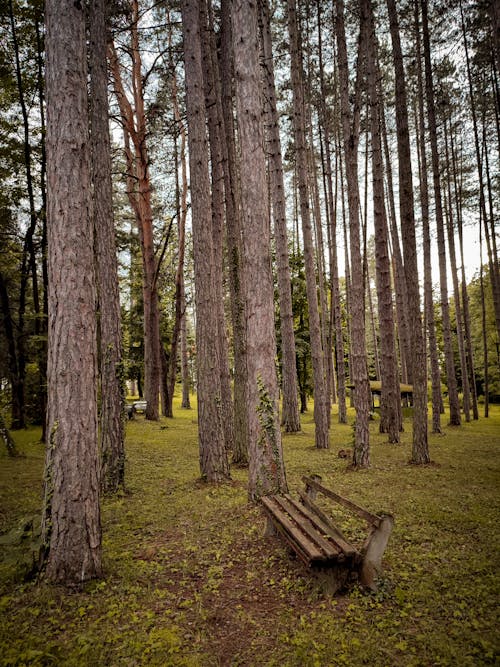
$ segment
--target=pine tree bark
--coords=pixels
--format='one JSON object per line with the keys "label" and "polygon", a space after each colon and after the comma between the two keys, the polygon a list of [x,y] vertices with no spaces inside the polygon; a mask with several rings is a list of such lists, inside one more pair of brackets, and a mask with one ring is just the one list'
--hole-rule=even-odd
{"label": "pine tree bark", "polygon": [[347,423],[345,365],[340,295],[338,260],[337,241],[337,219],[338,213],[337,209],[338,171],[338,159],[335,160],[335,193],[332,186],[332,170],[330,154],[330,143],[325,136],[325,148],[327,169],[326,173],[328,194],[327,199],[330,212],[329,216],[328,237],[330,269],[331,309],[330,315],[332,324],[337,377],[338,423]]}
{"label": "pine tree bark", "polygon": [[307,178],[307,151],[305,129],[303,80],[302,75],[302,62],[300,52],[295,0],[288,0],[288,24],[291,54],[291,74],[293,93],[293,122],[300,205],[304,251],[307,297],[309,312],[309,325],[312,365],[313,369],[315,442],[317,449],[329,448],[329,403],[326,384],[324,354],[321,336],[321,328],[318,304],[314,250]]}
{"label": "pine tree bark", "polygon": [[42,535],[46,575],[50,581],[75,586],[101,575],[101,528],[100,524],[97,417],[97,361],[93,229],[90,207],[89,121],[88,110],[85,11],[78,3],[69,5],[61,0],[46,0],[47,157],[49,282],[48,440],[45,468],[45,495],[42,522]]}
{"label": "pine tree bark", "polygon": [[364,307],[364,298],[363,263],[361,254],[359,210],[360,202],[358,176],[358,157],[361,71],[366,43],[366,38],[363,23],[359,35],[356,87],[354,93],[354,108],[351,114],[349,90],[348,62],[345,29],[343,0],[339,0],[337,7],[336,34],[337,41],[342,129],[346,175],[349,218],[350,260],[349,304],[350,308],[351,372],[351,382],[354,386],[354,405],[356,412],[354,432],[353,463],[355,467],[368,467],[370,463],[369,416],[371,401],[366,355]]}
{"label": "pine tree bark", "polygon": [[236,108],[241,159],[240,163],[241,181],[244,260],[244,287],[246,299],[246,329],[248,382],[247,386],[249,449],[249,497],[254,501],[264,495],[287,492],[283,460],[278,405],[278,387],[275,363],[276,347],[274,332],[274,298],[271,266],[268,197],[264,147],[263,110],[261,97],[257,11],[256,4],[240,0],[234,0],[232,4],[232,26],[236,91]]}
{"label": "pine tree bark", "polygon": [[446,263],[446,245],[445,241],[439,157],[435,108],[433,77],[430,52],[430,43],[427,10],[427,0],[421,0],[423,45],[425,68],[425,85],[429,132],[431,148],[435,211],[439,261],[441,308],[443,323],[443,333],[450,416],[450,425],[460,425],[461,421],[456,375],[454,365],[448,295]]}
{"label": "pine tree bark", "polygon": [[395,0],[387,0],[389,16],[395,79],[397,140],[398,147],[399,199],[403,246],[404,266],[408,299],[408,313],[413,354],[412,359],[413,396],[414,404],[412,450],[412,462],[416,464],[424,464],[430,461],[428,442],[427,370],[425,341],[421,316],[414,208],[413,185],[405,76]]}
{"label": "pine tree bark", "polygon": [[298,402],[297,376],[291,288],[291,282],[286,221],[286,207],[281,147],[276,97],[273,59],[268,0],[259,0],[259,21],[262,38],[265,95],[268,119],[266,123],[273,218],[274,222],[280,317],[280,325],[282,349],[282,413],[281,422],[286,432],[294,433],[301,430]]}
{"label": "pine tree bark", "polygon": [[231,451],[234,440],[234,415],[229,364],[224,302],[224,213],[224,202],[225,198],[224,183],[222,137],[222,120],[217,109],[217,99],[220,95],[220,86],[217,78],[215,37],[211,18],[209,25],[206,5],[203,1],[201,5],[201,41],[204,70],[204,81],[206,114],[208,121],[212,194],[212,213],[215,278],[217,293],[216,305],[217,304],[218,337],[221,381],[221,412],[226,448]]}
{"label": "pine tree bark", "polygon": [[431,244],[429,214],[429,203],[427,153],[425,138],[424,93],[421,57],[421,39],[419,25],[419,12],[418,3],[415,3],[415,26],[417,65],[418,106],[417,139],[419,162],[420,200],[422,220],[424,267],[424,306],[431,374],[432,410],[432,433],[441,433],[441,408],[442,404],[441,385],[441,375],[438,358],[432,280]]}
{"label": "pine tree bark", "polygon": [[451,184],[452,180],[449,144],[449,131],[446,117],[443,122],[445,145],[445,162],[447,181],[447,206],[445,212],[451,276],[452,276],[453,294],[455,310],[456,334],[460,361],[463,402],[463,411],[466,423],[470,421],[471,402],[469,381],[465,347],[461,297],[459,286],[455,244],[454,228],[453,203]]}
{"label": "pine tree bark", "polygon": [[389,443],[398,443],[402,423],[401,406],[401,398],[396,357],[391,276],[391,266],[388,247],[388,234],[384,195],[382,148],[380,128],[380,104],[377,88],[377,57],[378,49],[371,0],[363,0],[368,21],[367,80],[369,98],[372,166],[372,180],[375,239],[377,296],[380,337],[381,359],[381,410],[380,433],[388,433]]}
{"label": "pine tree bark", "polygon": [[221,0],[221,35],[219,64],[221,88],[221,95],[217,97],[218,113],[223,125],[224,180],[226,199],[226,230],[231,302],[231,314],[233,330],[234,370],[234,437],[232,462],[240,466],[246,466],[248,462],[248,436],[247,413],[247,361],[244,287],[241,206],[241,199],[238,158],[236,152],[233,106],[233,70],[231,14],[231,0]]}
{"label": "pine tree bark", "polygon": [[397,223],[396,210],[393,183],[393,175],[384,110],[381,109],[381,127],[384,149],[389,219],[390,237],[392,245],[392,256],[397,326],[399,342],[401,373],[402,383],[412,383],[410,364],[411,349],[408,319],[408,301],[400,239]]}
{"label": "pine tree bark", "polygon": [[220,482],[230,477],[220,408],[221,400],[220,369],[216,299],[217,295],[215,280],[210,185],[206,128],[200,24],[200,0],[183,0],[181,7],[184,42],[186,100],[188,127],[188,136],[195,278],[198,412],[198,419],[201,475],[207,482]]}
{"label": "pine tree bark", "polygon": [[[2,320],[7,349],[7,358],[9,381],[11,388],[11,428],[16,429],[25,428],[24,409],[24,374],[20,371],[19,364],[19,356],[17,342],[17,338],[13,324],[14,320],[9,293],[7,288],[8,282],[6,277],[0,271],[0,306],[2,313]],[[20,331],[24,336],[24,330]]]}
{"label": "pine tree bark", "polygon": [[[164,416],[173,418],[173,400],[177,375],[178,351],[180,345],[181,350],[182,408],[189,408],[189,382],[186,357],[186,315],[184,265],[185,267],[185,233],[187,213],[187,195],[188,191],[186,153],[186,130],[179,106],[177,76],[172,45],[172,23],[169,15],[168,20],[168,48],[169,66],[171,70],[171,96],[173,116],[179,134],[175,137],[174,152],[174,158],[176,166],[176,193],[175,197],[176,207],[178,242],[178,253],[175,277],[175,316],[166,377],[166,390],[161,393],[165,396],[163,411]],[[180,137],[180,147],[177,145]]]}
{"label": "pine tree bark", "polygon": [[458,186],[457,181],[458,168],[454,137],[454,132],[451,130],[450,139],[450,144],[452,160],[454,185],[457,208],[457,227],[459,242],[459,246],[461,270],[461,292],[463,313],[464,333],[466,352],[467,371],[471,393],[473,418],[475,420],[479,419],[474,360],[471,332],[469,302],[465,269],[465,262],[463,236],[462,192],[462,185]]}
{"label": "pine tree bark", "polygon": [[8,456],[12,458],[18,457],[19,455],[15,442],[6,425],[4,419],[3,415],[0,411],[0,439],[4,442]]}
{"label": "pine tree bark", "polygon": [[89,11],[90,53],[90,112],[94,227],[96,240],[98,293],[100,334],[100,394],[101,398],[100,413],[99,448],[101,459],[101,487],[104,492],[115,492],[124,487],[125,479],[124,427],[121,322],[112,194],[110,140],[108,118],[107,38],[104,0],[91,0]]}
{"label": "pine tree bark", "polygon": [[483,358],[484,380],[484,414],[485,418],[489,417],[489,358],[487,332],[486,300],[485,293],[482,248],[482,220],[480,214],[480,228],[479,232],[480,250],[480,280],[481,302],[481,315],[483,334]]}
{"label": "pine tree bark", "polygon": [[331,404],[333,377],[332,354],[331,356],[332,343],[329,334],[329,310],[327,300],[327,289],[325,263],[325,256],[321,209],[319,194],[317,166],[313,146],[311,105],[307,104],[307,122],[309,137],[309,143],[307,148],[308,166],[308,181],[312,199],[312,216],[314,224],[314,254],[316,258],[318,282],[320,325],[325,379],[326,407],[328,418],[328,424],[330,427]]}
{"label": "pine tree bark", "polygon": [[[190,409],[190,384],[188,363],[186,301],[184,272],[185,256],[185,232],[187,212],[187,195],[188,189],[186,155],[186,133],[184,125],[181,123],[180,130],[181,141],[179,155],[181,167],[181,186],[178,229],[178,243],[179,249],[178,264],[176,274],[176,293],[178,293],[180,316],[181,377],[182,381],[182,393],[181,408],[186,409]],[[179,108],[176,112],[177,122],[181,122]]]}

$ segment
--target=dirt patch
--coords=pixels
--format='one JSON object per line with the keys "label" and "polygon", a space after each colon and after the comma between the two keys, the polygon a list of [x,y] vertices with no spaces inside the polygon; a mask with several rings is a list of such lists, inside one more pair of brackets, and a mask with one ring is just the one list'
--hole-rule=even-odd
{"label": "dirt patch", "polygon": [[[210,663],[217,666],[263,664],[272,653],[278,639],[287,634],[300,616],[306,617],[332,601],[311,572],[286,549],[278,539],[264,536],[264,520],[259,508],[249,506],[235,510],[221,518],[217,532],[202,526],[192,526],[188,532],[169,533],[163,539],[138,551],[138,557],[149,562],[162,562],[164,566],[155,585],[168,591],[167,600],[174,604],[174,610],[186,631],[184,640],[211,657]],[[337,597],[332,611],[342,614],[341,598]],[[165,559],[166,549],[176,557]]]}

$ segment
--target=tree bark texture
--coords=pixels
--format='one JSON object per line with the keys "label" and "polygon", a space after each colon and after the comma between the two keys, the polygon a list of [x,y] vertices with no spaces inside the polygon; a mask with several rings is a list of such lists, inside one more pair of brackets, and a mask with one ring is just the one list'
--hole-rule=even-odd
{"label": "tree bark texture", "polygon": [[450,268],[452,277],[453,295],[455,310],[456,334],[460,361],[461,373],[461,381],[463,401],[463,411],[466,423],[470,421],[471,399],[465,345],[463,320],[461,298],[461,293],[459,287],[454,228],[453,200],[451,187],[452,181],[449,141],[449,124],[445,118],[443,123],[445,144],[445,163],[447,175],[447,189],[446,226],[449,254]]}
{"label": "tree bark texture", "polygon": [[104,492],[115,492],[124,486],[125,469],[123,392],[124,386],[122,359],[121,321],[118,280],[118,266],[115,241],[111,175],[112,171],[108,114],[107,38],[104,0],[91,0],[89,13],[90,31],[90,108],[94,231],[96,240],[98,293],[100,334],[100,392],[101,396],[99,442],[101,466],[101,487]]}
{"label": "tree bark texture", "polygon": [[187,198],[188,188],[186,154],[186,133],[185,126],[181,119],[180,111],[178,106],[176,77],[174,75],[172,85],[173,89],[174,109],[175,118],[180,128],[180,147],[179,156],[181,168],[180,198],[179,205],[178,230],[178,243],[179,249],[178,262],[176,274],[176,315],[177,313],[177,303],[179,303],[179,313],[180,317],[179,330],[181,353],[181,365],[182,393],[181,408],[190,409],[190,383],[188,361],[186,303],[184,269],[185,259],[185,232],[187,212]]}
{"label": "tree bark texture", "polygon": [[293,92],[293,123],[296,160],[302,228],[304,260],[309,318],[309,329],[313,375],[315,442],[317,449],[329,448],[329,398],[327,394],[324,353],[321,335],[321,327],[318,301],[313,237],[307,177],[307,154],[304,107],[304,92],[301,55],[299,49],[299,39],[295,0],[288,0],[287,4],[291,57],[291,76]]}
{"label": "tree bark texture", "polygon": [[387,181],[387,192],[389,219],[390,237],[392,244],[392,257],[396,310],[396,320],[398,332],[401,370],[401,379],[403,383],[412,383],[410,363],[411,351],[408,317],[408,302],[403,259],[401,250],[400,235],[398,230],[393,183],[393,173],[386,126],[384,109],[381,108],[381,125],[384,148],[386,177]]}
{"label": "tree bark texture", "polygon": [[[177,375],[178,351],[180,342],[181,355],[182,397],[181,408],[189,407],[189,380],[187,372],[186,353],[186,315],[184,266],[185,262],[185,229],[186,225],[188,184],[187,179],[186,146],[186,130],[179,106],[177,76],[172,45],[172,23],[169,15],[168,20],[168,45],[169,65],[171,72],[171,99],[173,116],[179,135],[175,137],[174,150],[176,191],[175,195],[178,238],[178,253],[175,277],[175,293],[174,297],[175,313],[167,372],[166,386],[162,393],[164,397],[163,414],[168,418],[173,418],[173,400]],[[180,148],[177,144],[180,137]]]}
{"label": "tree bark texture", "polygon": [[[330,313],[330,339],[334,340],[337,375],[337,385],[338,419],[339,423],[347,423],[344,345],[341,321],[341,313],[339,279],[338,272],[337,225],[338,156],[335,156],[335,193],[333,192],[331,155],[332,151],[331,140],[331,120],[326,102],[327,96],[325,83],[322,38],[321,1],[317,0],[317,18],[320,86],[321,94],[319,104],[321,121],[323,126],[324,140],[324,156],[326,187],[327,215],[327,232],[329,259],[331,300]],[[335,62],[334,67],[334,88],[337,88],[338,78],[337,67]],[[337,118],[337,101],[334,99],[333,117]]]}
{"label": "tree bark texture", "polygon": [[264,145],[263,110],[260,81],[257,10],[256,4],[241,0],[234,0],[232,4],[232,22],[238,132],[241,157],[240,161],[244,260],[243,272],[246,307],[246,328],[248,381],[247,389],[249,448],[249,497],[254,501],[264,495],[287,492],[283,459],[279,418],[277,373],[275,364],[276,348],[274,329],[274,299],[271,263],[268,194]]}
{"label": "tree bark texture", "polygon": [[[19,362],[19,354],[23,352],[19,350],[18,343],[18,336],[16,336],[14,325],[14,320],[8,288],[8,279],[0,271],[0,306],[2,313],[2,320],[5,338],[6,340],[9,381],[11,388],[11,429],[20,429],[25,428],[25,419],[24,414],[25,402],[24,398],[25,394],[24,389],[25,377],[20,368],[23,364]],[[20,333],[24,336],[24,330]]]}
{"label": "tree bark texture", "polygon": [[476,420],[479,418],[473,349],[472,345],[470,315],[465,268],[464,246],[463,239],[463,218],[461,201],[462,189],[462,183],[459,188],[457,181],[457,160],[453,128],[452,128],[450,140],[454,179],[454,185],[457,210],[457,226],[459,242],[459,246],[461,270],[461,292],[463,312],[464,333],[466,352],[466,356],[468,379],[469,385],[471,392],[473,419]]}
{"label": "tree bark texture", "polygon": [[282,351],[282,413],[281,422],[286,432],[297,432],[301,430],[298,402],[297,376],[291,288],[291,282],[286,221],[286,204],[284,186],[281,145],[276,97],[274,70],[268,0],[259,0],[259,20],[262,38],[265,96],[267,104],[267,146],[269,162],[272,207],[274,223],[280,316],[280,324]]}
{"label": "tree bark texture", "polygon": [[182,18],[184,41],[186,99],[187,110],[190,175],[195,281],[197,365],[198,419],[201,476],[209,482],[220,482],[229,478],[229,466],[226,452],[220,407],[221,398],[220,370],[216,298],[217,294],[215,282],[211,202],[202,61],[200,29],[200,9],[199,0],[182,0]]}
{"label": "tree bark texture", "polygon": [[54,582],[75,586],[101,574],[101,528],[100,524],[97,417],[97,362],[93,229],[90,207],[89,122],[88,112],[85,13],[78,3],[71,4],[58,0],[47,0],[46,7],[47,172],[48,200],[49,297],[48,436],[45,470],[45,493],[42,533],[47,578]]}
{"label": "tree bark texture", "polygon": [[460,425],[461,421],[453,353],[451,327],[449,309],[446,263],[446,247],[444,229],[439,156],[437,134],[434,93],[433,76],[430,51],[430,42],[427,12],[427,0],[421,0],[423,45],[425,68],[425,87],[431,151],[437,238],[438,246],[441,302],[441,308],[443,323],[443,334],[448,392],[451,425]]}
{"label": "tree bark texture", "polygon": [[399,195],[404,264],[408,302],[408,314],[413,355],[411,362],[412,368],[414,408],[412,450],[412,461],[417,464],[429,463],[427,411],[427,364],[424,333],[421,316],[415,226],[413,188],[406,88],[402,53],[400,41],[398,19],[394,0],[387,0],[389,15],[395,77],[396,117],[398,151]]}
{"label": "tree bark texture", "polygon": [[222,119],[217,110],[217,98],[220,93],[220,86],[217,80],[216,57],[212,21],[209,22],[204,0],[201,4],[201,44],[204,69],[204,82],[206,113],[208,124],[212,194],[211,202],[212,206],[213,239],[214,261],[217,312],[219,355],[221,378],[221,412],[226,448],[231,451],[234,441],[234,415],[229,364],[224,301],[224,234],[225,200],[222,141],[223,135]]}
{"label": "tree bark texture", "polygon": [[390,443],[398,443],[402,424],[401,403],[394,331],[394,313],[391,278],[391,265],[389,256],[387,220],[384,197],[382,146],[380,126],[380,104],[377,87],[378,69],[377,65],[378,49],[371,0],[363,0],[368,21],[367,77],[369,99],[372,165],[372,182],[375,237],[377,297],[380,336],[381,364],[381,409],[380,432],[387,433]]}
{"label": "tree bark texture", "polygon": [[365,335],[363,266],[360,243],[358,164],[359,124],[360,103],[359,98],[361,70],[364,58],[365,38],[364,29],[362,24],[359,41],[356,88],[354,92],[354,108],[352,114],[350,109],[348,66],[344,17],[344,0],[339,0],[337,8],[336,35],[337,39],[342,128],[347,186],[347,192],[349,216],[350,260],[350,324],[351,340],[351,381],[354,386],[354,406],[356,410],[356,418],[354,430],[353,465],[357,467],[368,467],[370,463],[369,432],[369,415],[371,402],[366,355]]}
{"label": "tree bark texture", "polygon": [[241,209],[241,197],[238,158],[236,151],[234,116],[233,111],[233,60],[231,14],[231,0],[221,0],[221,32],[219,67],[220,72],[221,94],[217,96],[217,109],[224,128],[223,137],[224,176],[226,217],[226,234],[227,244],[229,284],[231,299],[231,315],[233,331],[234,369],[234,438],[232,456],[233,463],[245,467],[248,463],[247,397],[246,327],[245,306],[243,288],[243,259]]}
{"label": "tree bark texture", "polygon": [[424,93],[421,57],[421,39],[419,25],[419,14],[418,3],[415,3],[415,29],[417,62],[418,104],[417,142],[419,147],[420,165],[420,201],[422,220],[424,266],[424,306],[431,374],[432,412],[432,433],[441,433],[441,407],[442,403],[441,386],[441,375],[438,357],[432,282],[431,243],[429,215],[429,199],[428,184],[427,151],[425,139]]}

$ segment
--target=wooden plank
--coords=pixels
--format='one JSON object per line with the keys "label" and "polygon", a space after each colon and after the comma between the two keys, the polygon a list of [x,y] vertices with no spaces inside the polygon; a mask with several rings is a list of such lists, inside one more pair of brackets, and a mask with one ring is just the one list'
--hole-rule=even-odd
{"label": "wooden plank", "polygon": [[324,560],[324,556],[315,543],[310,540],[307,536],[302,533],[285,513],[277,502],[275,497],[264,496],[261,500],[263,505],[268,511],[273,519],[276,519],[277,527],[281,527],[293,541],[289,543],[295,548],[293,542],[297,543],[298,547],[307,558],[309,562],[314,560],[319,561]]}
{"label": "wooden plank", "polygon": [[305,532],[310,539],[316,544],[323,553],[326,559],[337,559],[339,554],[338,548],[330,542],[323,535],[302,510],[303,508],[295,505],[293,500],[288,494],[283,497],[277,497],[276,500],[298,525],[301,531]]}
{"label": "wooden plank", "polygon": [[305,476],[301,478],[305,484],[314,488],[329,498],[349,509],[365,520],[369,523],[378,526],[382,518],[373,514],[349,500],[343,497],[320,484],[312,478]]}
{"label": "wooden plank", "polygon": [[307,514],[322,530],[328,534],[330,538],[347,557],[361,556],[358,550],[351,544],[348,541],[342,533],[330,520],[324,513],[309,497],[306,493],[299,491],[299,494],[305,506],[303,510],[312,510]]}

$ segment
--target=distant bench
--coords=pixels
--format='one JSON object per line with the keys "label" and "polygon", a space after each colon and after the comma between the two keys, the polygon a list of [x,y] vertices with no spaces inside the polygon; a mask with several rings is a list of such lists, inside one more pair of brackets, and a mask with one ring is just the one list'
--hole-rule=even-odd
{"label": "distant bench", "polygon": [[[301,478],[305,484],[305,492],[299,491],[300,503],[288,495],[263,496],[262,501],[268,519],[266,535],[279,534],[305,564],[312,569],[327,576],[330,586],[334,591],[344,586],[352,575],[357,576],[363,586],[375,591],[377,589],[376,578],[381,571],[381,561],[394,524],[394,518],[389,515],[375,515],[322,485],[318,476]],[[368,531],[363,545],[359,550],[349,542],[339,529],[315,502],[318,492],[346,508],[351,512],[365,520],[368,525]]]}
{"label": "distant bench", "polygon": [[147,406],[147,401],[142,400],[136,401],[130,404],[129,402],[126,407],[128,419],[132,419],[136,413],[145,413]]}

